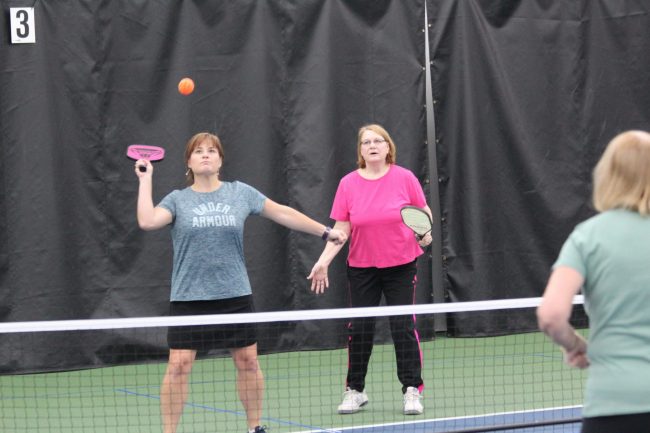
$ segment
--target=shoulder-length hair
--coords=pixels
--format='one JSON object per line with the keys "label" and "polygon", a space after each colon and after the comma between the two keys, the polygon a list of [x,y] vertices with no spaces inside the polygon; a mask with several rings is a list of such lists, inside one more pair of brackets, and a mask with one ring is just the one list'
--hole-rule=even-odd
{"label": "shoulder-length hair", "polygon": [[611,140],[594,170],[593,177],[593,200],[595,208],[600,212],[616,208],[621,208],[635,211],[643,215],[650,215],[650,134],[643,131],[627,131],[618,135]]}
{"label": "shoulder-length hair", "polygon": [[363,133],[368,130],[372,131],[381,136],[387,142],[389,149],[386,159],[386,164],[392,164],[396,162],[396,147],[392,139],[387,131],[381,126],[377,124],[370,124],[362,126],[359,130],[358,134],[357,147],[357,162],[358,168],[366,168],[366,163],[362,156],[361,151],[361,142]]}
{"label": "shoulder-length hair", "polygon": [[[222,161],[224,160],[224,151],[220,140],[217,135],[207,132],[200,132],[191,137],[186,144],[184,155],[186,164],[188,163],[191,156],[195,149],[206,140],[216,148]],[[192,185],[194,182],[194,175],[192,170],[188,170],[186,176],[186,181],[188,185]]]}

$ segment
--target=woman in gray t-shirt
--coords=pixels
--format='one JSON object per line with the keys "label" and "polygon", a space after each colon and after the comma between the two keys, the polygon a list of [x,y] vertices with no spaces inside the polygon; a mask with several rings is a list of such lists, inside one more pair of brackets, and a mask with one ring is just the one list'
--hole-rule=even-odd
{"label": "woman in gray t-shirt", "polygon": [[[157,230],[170,224],[174,254],[170,308],[170,315],[245,313],[253,311],[251,289],[245,266],[243,251],[243,234],[244,222],[249,215],[261,215],[291,229],[319,236],[340,245],[348,239],[345,233],[325,226],[291,208],[272,201],[250,186],[240,182],[224,182],[219,179],[219,172],[223,162],[224,152],[218,136],[205,132],[194,135],[186,144],[185,157],[189,187],[171,192],[154,208],[152,197],[152,181],[153,167],[149,161],[142,159],[135,162],[135,172],[140,181],[137,208],[138,224],[144,230]],[[175,433],[189,390],[189,375],[198,350],[229,348],[237,370],[238,393],[246,412],[249,432],[264,433],[266,429],[260,425],[264,387],[264,379],[257,360],[257,342],[253,326],[215,326],[171,327],[168,333],[170,352],[168,364],[161,388],[161,408],[164,433]]]}

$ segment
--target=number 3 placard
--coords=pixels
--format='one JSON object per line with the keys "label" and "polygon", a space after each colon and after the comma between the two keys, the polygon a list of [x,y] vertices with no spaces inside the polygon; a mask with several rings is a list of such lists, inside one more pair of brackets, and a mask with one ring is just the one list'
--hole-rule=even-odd
{"label": "number 3 placard", "polygon": [[34,8],[10,8],[11,41],[13,44],[24,43],[35,43],[35,29]]}

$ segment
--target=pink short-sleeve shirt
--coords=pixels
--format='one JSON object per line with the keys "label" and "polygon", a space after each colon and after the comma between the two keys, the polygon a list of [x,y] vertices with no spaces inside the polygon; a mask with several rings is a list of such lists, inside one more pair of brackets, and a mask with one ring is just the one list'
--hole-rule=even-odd
{"label": "pink short-sleeve shirt", "polygon": [[408,205],[424,208],[426,204],[424,193],[417,179],[411,171],[393,164],[385,175],[379,179],[369,180],[364,178],[356,171],[350,173],[341,179],[334,201],[330,217],[337,221],[347,221],[351,224],[348,264],[353,267],[372,267],[383,268],[401,265],[413,261],[424,252],[418,244],[412,231],[403,224],[400,213],[402,207]]}

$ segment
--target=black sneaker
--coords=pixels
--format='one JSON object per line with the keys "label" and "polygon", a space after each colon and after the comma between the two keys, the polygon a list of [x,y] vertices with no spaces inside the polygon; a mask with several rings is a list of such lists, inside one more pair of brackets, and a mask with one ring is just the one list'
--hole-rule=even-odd
{"label": "black sneaker", "polygon": [[265,426],[258,426],[254,428],[254,433],[267,433],[267,427]]}

